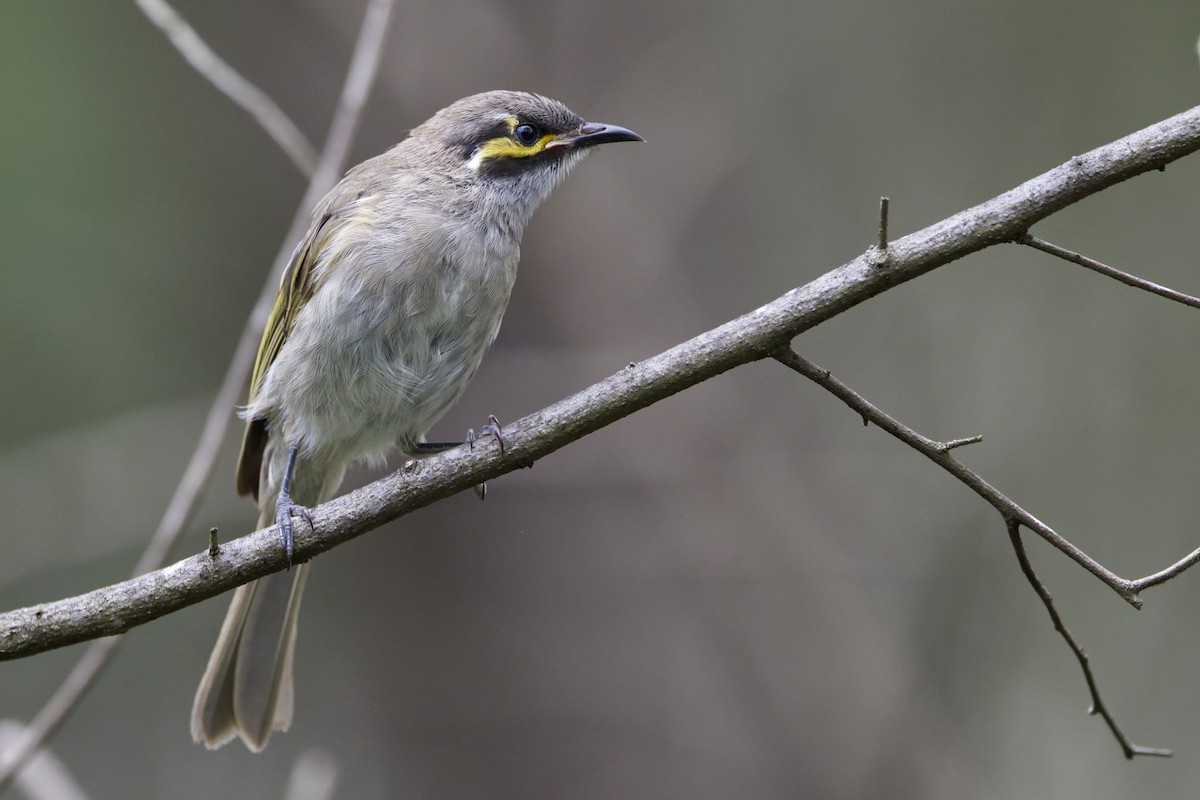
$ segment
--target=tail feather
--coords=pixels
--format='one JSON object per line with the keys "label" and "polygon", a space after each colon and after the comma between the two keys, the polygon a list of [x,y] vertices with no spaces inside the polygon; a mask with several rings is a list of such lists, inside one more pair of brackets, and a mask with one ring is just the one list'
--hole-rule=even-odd
{"label": "tail feather", "polygon": [[[234,596],[197,692],[192,710],[191,731],[194,740],[214,750],[239,735],[250,751],[262,751],[273,730],[287,731],[292,719],[294,700],[292,667],[300,602],[309,567],[307,563],[290,572],[272,574],[235,590]],[[260,528],[270,523],[260,520]]]}

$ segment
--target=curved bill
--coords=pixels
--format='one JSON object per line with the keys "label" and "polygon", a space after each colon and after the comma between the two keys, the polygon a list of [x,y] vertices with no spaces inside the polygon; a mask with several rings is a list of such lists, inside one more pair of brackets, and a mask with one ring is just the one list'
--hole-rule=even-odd
{"label": "curved bill", "polygon": [[545,149],[549,150],[554,148],[563,147],[583,148],[611,142],[630,141],[646,141],[638,134],[621,126],[599,123],[583,123],[577,131],[562,135],[546,144]]}

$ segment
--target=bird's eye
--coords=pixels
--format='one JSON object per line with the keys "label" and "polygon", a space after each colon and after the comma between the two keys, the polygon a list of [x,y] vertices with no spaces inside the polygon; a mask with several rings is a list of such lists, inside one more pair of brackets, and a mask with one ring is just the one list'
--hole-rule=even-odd
{"label": "bird's eye", "polygon": [[516,141],[523,146],[530,147],[537,143],[540,138],[540,134],[538,130],[534,125],[528,124],[521,124],[514,129],[513,134]]}

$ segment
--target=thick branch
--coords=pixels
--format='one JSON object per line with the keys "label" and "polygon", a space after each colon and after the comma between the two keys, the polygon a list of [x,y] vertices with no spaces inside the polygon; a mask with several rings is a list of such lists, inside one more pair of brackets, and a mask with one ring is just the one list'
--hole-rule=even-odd
{"label": "thick branch", "polygon": [[[603,382],[505,428],[506,453],[499,454],[494,445],[455,450],[409,467],[316,510],[316,531],[299,535],[295,555],[302,561],[419,507],[532,462],[605,425],[736,366],[768,356],[802,332],[886,290],[987,246],[1016,239],[1035,223],[1074,202],[1141,173],[1159,168],[1200,148],[1200,106],[1078,157],[1000,196],[890,244],[883,266],[867,253],[760,308],[640,364],[634,364]],[[283,557],[274,533],[262,531],[224,546],[216,560],[204,553],[135,580],[77,597],[0,615],[0,658],[14,658],[125,630],[284,567]]]}

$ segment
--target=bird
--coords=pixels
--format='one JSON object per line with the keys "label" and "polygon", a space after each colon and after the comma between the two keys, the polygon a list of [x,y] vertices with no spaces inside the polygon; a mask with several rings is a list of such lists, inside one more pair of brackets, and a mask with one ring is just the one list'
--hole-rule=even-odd
{"label": "bird", "polygon": [[[523,232],[535,209],[597,144],[645,140],[633,131],[616,125],[588,122],[559,101],[528,92],[490,91],[463,98],[442,109],[389,150],[350,169],[317,206],[284,274],[264,331],[251,378],[249,400],[241,412],[246,424],[236,475],[237,490],[258,502],[260,529],[276,523],[289,566],[293,556],[293,516],[311,519],[310,508],[335,497],[348,465],[361,462],[378,467],[394,449],[418,457],[461,444],[426,442],[426,433],[459,398],[497,336],[516,276]],[[289,729],[294,711],[293,666],[298,613],[310,565],[306,563],[237,588],[193,702],[191,736],[211,750],[239,737],[252,752],[262,751],[273,732]],[[493,416],[484,433],[501,437]]]}

